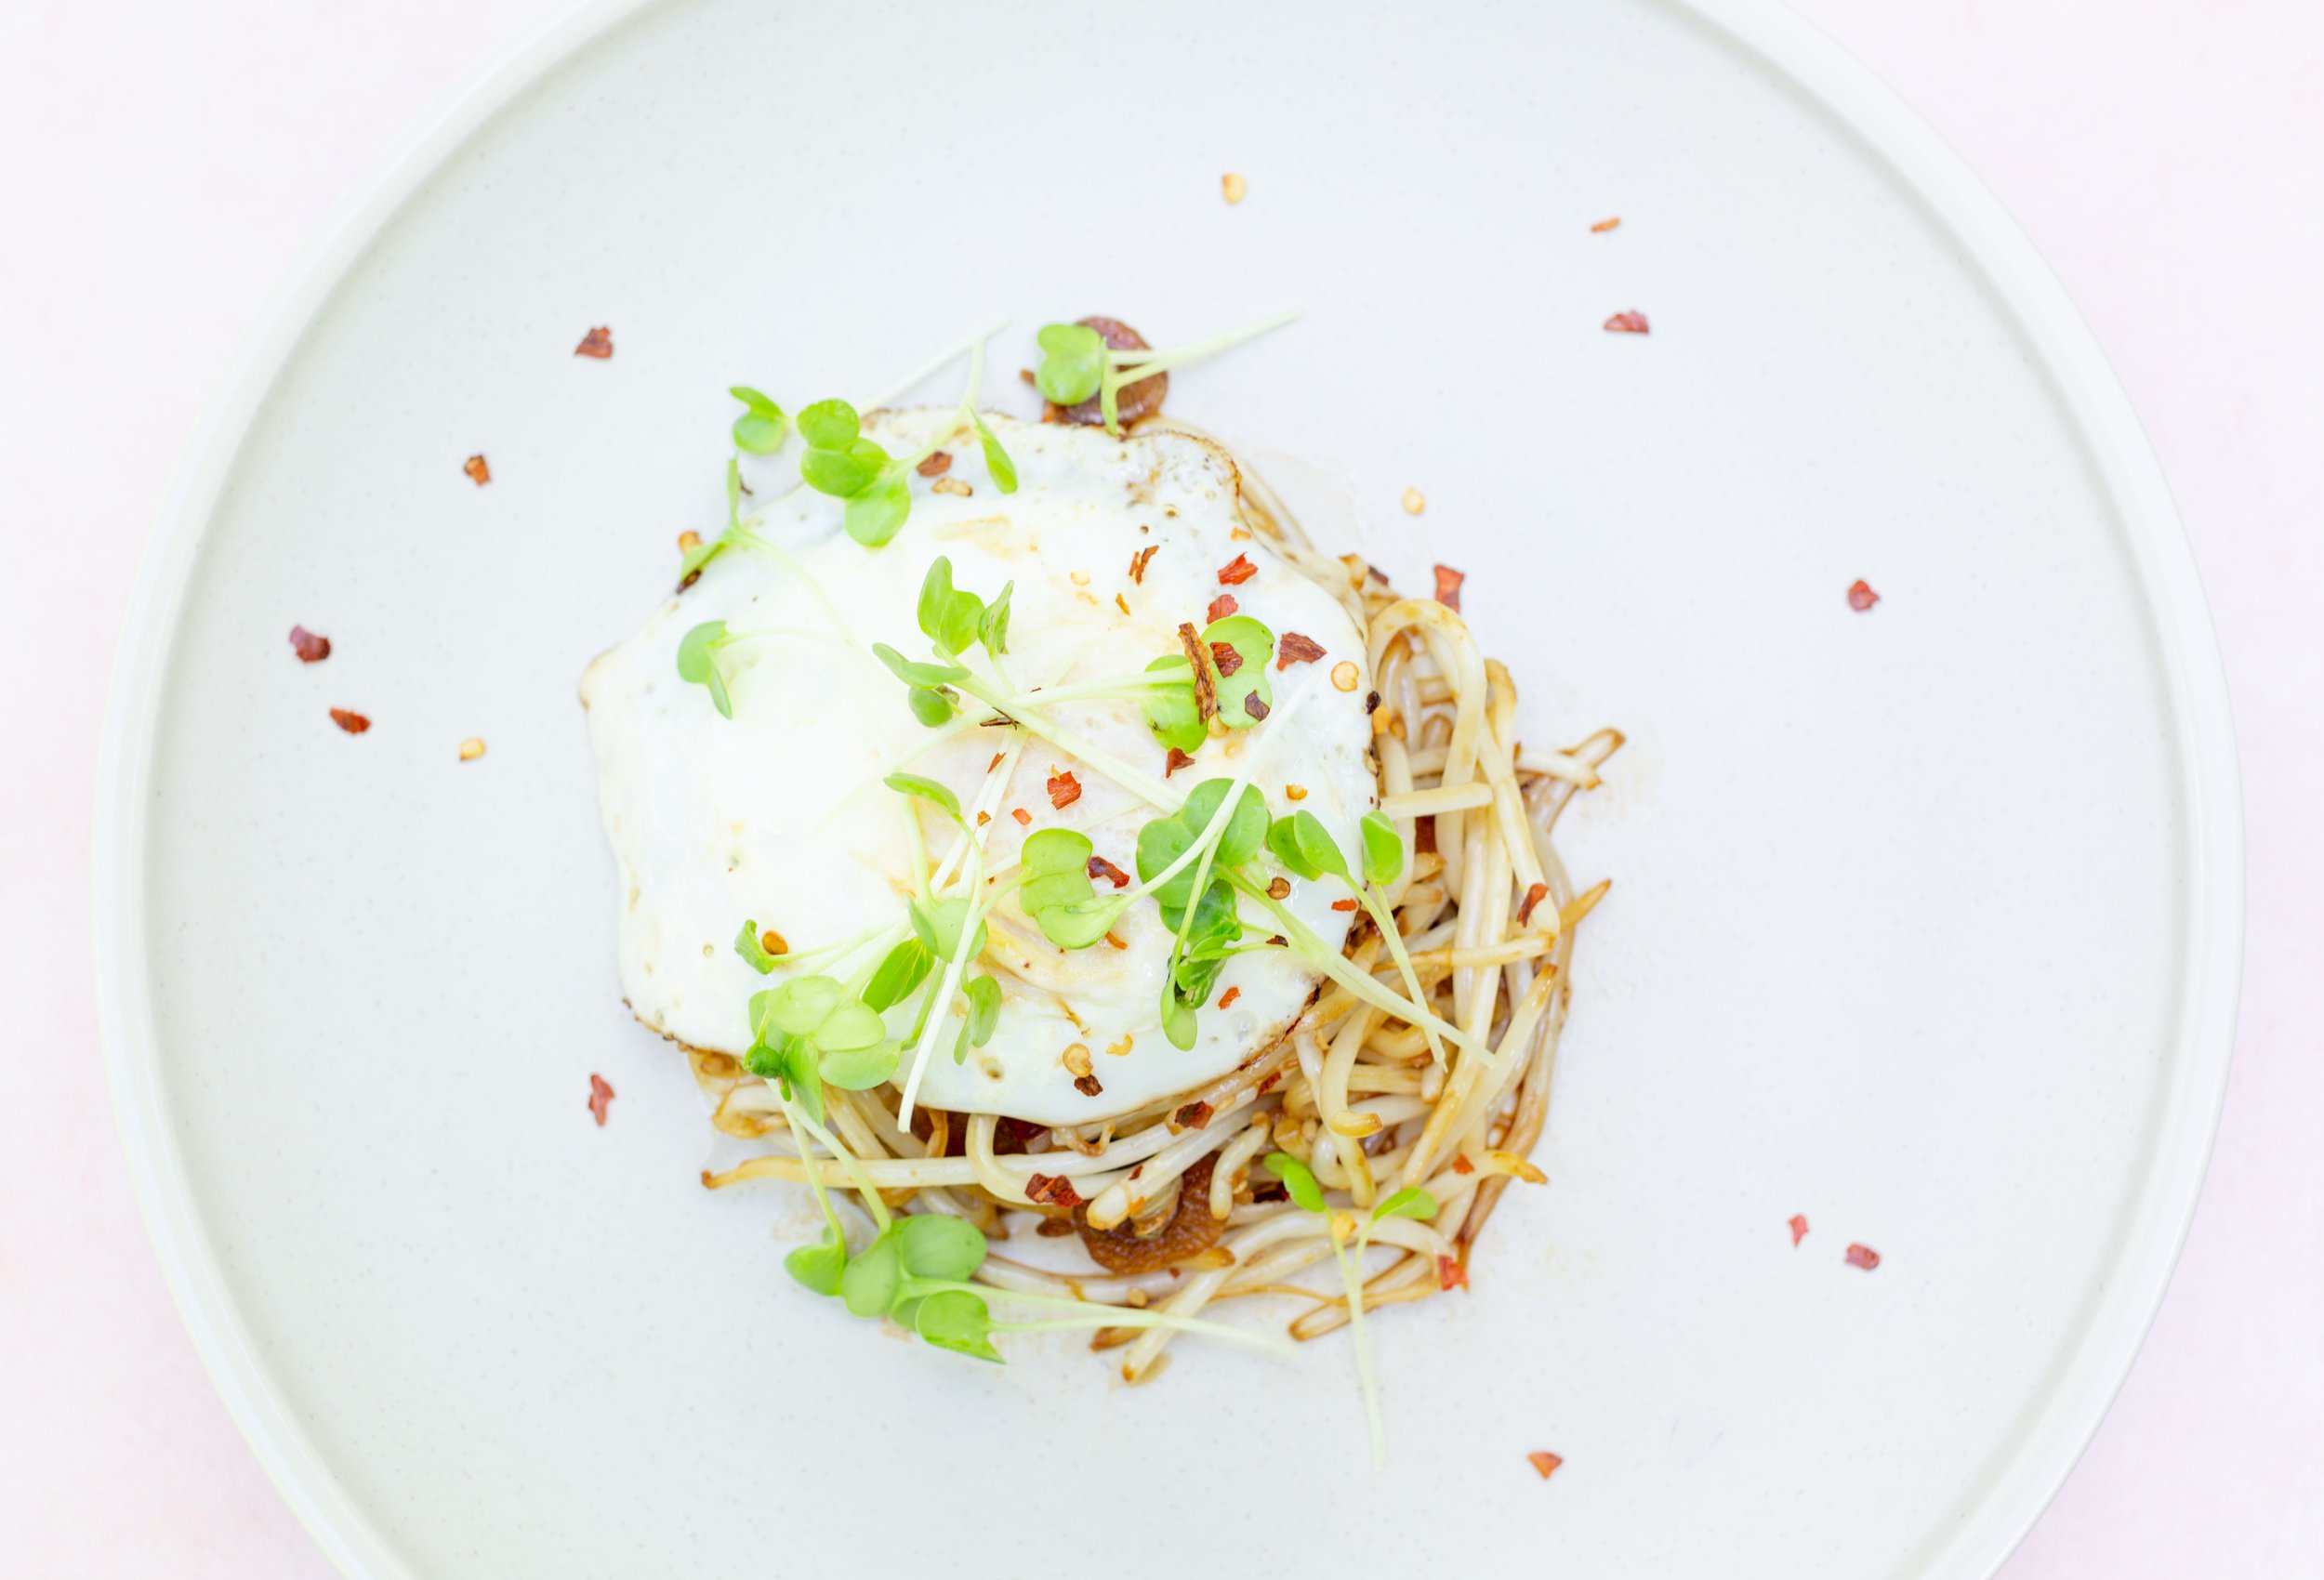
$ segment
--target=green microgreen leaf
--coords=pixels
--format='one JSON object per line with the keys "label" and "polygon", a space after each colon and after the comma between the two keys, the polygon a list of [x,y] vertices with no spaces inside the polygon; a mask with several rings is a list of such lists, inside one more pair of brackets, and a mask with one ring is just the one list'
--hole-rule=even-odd
{"label": "green microgreen leaf", "polygon": [[1170,655],[1154,660],[1145,667],[1148,674],[1162,674],[1183,683],[1145,691],[1141,697],[1142,713],[1150,729],[1163,745],[1191,755],[1199,749],[1207,738],[1207,729],[1196,704],[1191,667],[1183,655]]}
{"label": "green microgreen leaf", "polygon": [[1012,460],[979,415],[971,411],[971,419],[978,435],[984,462],[999,492],[1004,495],[1014,494],[1018,486],[1018,475]]}
{"label": "green microgreen leaf", "polygon": [[1322,823],[1312,812],[1302,810],[1274,822],[1267,834],[1267,848],[1297,876],[1312,880],[1327,874],[1345,879],[1350,873],[1344,856]]}
{"label": "green microgreen leaf", "polygon": [[772,971],[776,964],[776,957],[766,951],[761,941],[760,932],[755,919],[746,919],[743,924],[734,941],[735,952],[756,971],[762,976]]}
{"label": "green microgreen leaf", "polygon": [[848,1310],[854,1316],[875,1318],[886,1315],[896,1301],[904,1276],[899,1240],[891,1232],[884,1232],[861,1253],[849,1261],[841,1276],[838,1292]]}
{"label": "green microgreen leaf", "polygon": [[998,596],[985,608],[979,625],[978,638],[992,657],[997,658],[1006,654],[1008,630],[1013,585],[1013,581],[1005,584]]}
{"label": "green microgreen leaf", "polygon": [[1389,1218],[1406,1218],[1426,1221],[1436,1217],[1439,1205],[1432,1193],[1419,1187],[1407,1187],[1394,1192],[1378,1204],[1372,1211],[1371,1221],[1378,1222]]}
{"label": "green microgreen leaf", "polygon": [[[1233,783],[1225,779],[1211,779],[1195,785],[1179,812],[1171,817],[1153,820],[1141,828],[1136,850],[1140,880],[1150,883],[1195,845],[1216,816]],[[1213,864],[1221,871],[1240,866],[1258,852],[1265,839],[1269,825],[1263,798],[1254,787],[1246,785],[1218,840]],[[1153,891],[1167,924],[1175,928],[1192,895],[1195,863],[1188,865]]]}
{"label": "green microgreen leaf", "polygon": [[1233,889],[1224,879],[1214,877],[1205,889],[1171,964],[1170,989],[1192,1010],[1206,1002],[1243,931]]}
{"label": "green microgreen leaf", "polygon": [[1327,1205],[1316,1178],[1307,1165],[1287,1152],[1276,1152],[1268,1154],[1262,1161],[1262,1165],[1283,1182],[1295,1204],[1307,1212],[1320,1214],[1327,1210]]}
{"label": "green microgreen leaf", "polygon": [[881,477],[848,498],[843,519],[844,529],[852,538],[867,547],[878,547],[891,540],[908,517],[911,506],[909,489],[900,476]]}
{"label": "green microgreen leaf", "polygon": [[[961,929],[969,915],[971,902],[962,898],[951,898],[926,902],[911,902],[907,907],[910,922],[917,937],[938,957],[950,960],[959,946]],[[979,917],[965,957],[972,959],[982,953],[987,939],[987,925]]]}
{"label": "green microgreen leaf", "polygon": [[1053,323],[1040,329],[1036,341],[1045,354],[1036,375],[1036,385],[1045,398],[1060,406],[1072,406],[1099,392],[1105,367],[1107,346],[1099,332],[1079,324]]}
{"label": "green microgreen leaf", "polygon": [[781,447],[786,428],[786,415],[778,404],[761,392],[750,387],[731,387],[730,393],[747,408],[733,424],[733,435],[738,449],[749,454],[764,455]]}
{"label": "green microgreen leaf", "polygon": [[872,649],[874,654],[891,673],[909,686],[935,690],[969,678],[969,671],[957,665],[930,664],[907,659],[896,650],[883,643],[874,643]]}
{"label": "green microgreen leaf", "polygon": [[807,1044],[772,1025],[770,1009],[776,990],[766,990],[752,995],[749,1004],[750,1021],[754,1029],[754,1041],[742,1059],[746,1069],[763,1080],[779,1083],[782,1093],[820,1124],[825,1113],[820,1079]]}
{"label": "green microgreen leaf", "polygon": [[950,692],[937,688],[913,687],[907,691],[907,702],[916,719],[930,728],[939,728],[951,720],[957,713]]}
{"label": "green microgreen leaf", "polygon": [[1024,876],[1018,892],[1018,902],[1027,915],[1037,919],[1045,910],[1090,898],[1094,890],[1086,867],[1094,849],[1087,836],[1066,828],[1045,827],[1030,835],[1021,846],[1020,860]]}
{"label": "green microgreen leaf", "polygon": [[956,796],[949,788],[935,781],[916,774],[898,772],[887,775],[883,781],[886,786],[899,794],[927,801],[934,806],[955,823],[965,826],[962,811]]}
{"label": "green microgreen leaf", "polygon": [[848,996],[841,984],[828,976],[810,975],[798,978],[753,997],[754,1020],[762,1012],[764,1020],[790,1037],[801,1037],[813,1034]]}
{"label": "green microgreen leaf", "polygon": [[[900,1060],[900,1047],[893,1041],[883,1038],[859,1047],[826,1049],[818,1056],[818,1074],[825,1083],[842,1089],[856,1091],[871,1090],[891,1079]],[[862,1006],[867,1016],[872,1012]]]}
{"label": "green microgreen leaf", "polygon": [[862,1001],[876,1011],[883,1011],[903,1001],[929,976],[934,958],[925,943],[916,937],[905,939],[891,948],[878,967],[862,993]]}
{"label": "green microgreen leaf", "polygon": [[[1237,613],[1211,623],[1203,631],[1201,640],[1215,655],[1218,645],[1229,647],[1240,661],[1229,675],[1224,665],[1213,665],[1218,672],[1217,697],[1218,717],[1231,729],[1246,729],[1257,724],[1266,709],[1273,708],[1274,695],[1268,675],[1274,641],[1272,630],[1256,619]],[[1248,700],[1255,696],[1261,711],[1254,715]]]}
{"label": "green microgreen leaf", "polygon": [[914,1316],[915,1332],[930,1345],[1000,1364],[1004,1360],[989,1341],[992,1325],[989,1310],[984,1300],[963,1291],[948,1290],[931,1295],[918,1302]]}
{"label": "green microgreen leaf", "polygon": [[1365,814],[1360,823],[1365,876],[1367,882],[1382,886],[1393,883],[1403,874],[1406,861],[1404,846],[1393,822],[1376,809]]}
{"label": "green microgreen leaf", "polygon": [[954,587],[953,568],[948,557],[939,556],[930,564],[916,604],[918,627],[942,652],[957,656],[969,651],[980,638],[986,612],[984,600],[974,593]]}
{"label": "green microgreen leaf", "polygon": [[984,1234],[963,1219],[940,1214],[923,1213],[899,1218],[893,1225],[903,1270],[914,1278],[944,1281],[965,1281],[971,1277],[985,1258],[988,1244]]}
{"label": "green microgreen leaf", "polygon": [[997,981],[987,974],[966,977],[961,987],[968,1003],[968,1013],[954,1046],[953,1060],[956,1064],[963,1062],[970,1048],[983,1047],[988,1042],[996,1027],[1002,1002],[1001,990]]}
{"label": "green microgreen leaf", "polygon": [[817,450],[844,451],[856,441],[860,433],[860,419],[854,408],[843,400],[830,399],[814,402],[802,410],[797,418],[799,434],[808,445]]}
{"label": "green microgreen leaf", "polygon": [[681,680],[706,687],[714,705],[722,717],[733,718],[733,707],[725,678],[717,660],[718,652],[730,641],[726,622],[720,620],[699,624],[684,633],[677,652],[677,670]]}
{"label": "green microgreen leaf", "polygon": [[831,1297],[838,1294],[849,1258],[844,1242],[835,1230],[826,1228],[822,1241],[816,1245],[796,1247],[785,1257],[786,1271],[799,1284],[817,1295]]}
{"label": "green microgreen leaf", "polygon": [[875,441],[859,438],[839,448],[811,447],[800,456],[801,480],[820,494],[845,499],[861,494],[890,469],[891,456]]}

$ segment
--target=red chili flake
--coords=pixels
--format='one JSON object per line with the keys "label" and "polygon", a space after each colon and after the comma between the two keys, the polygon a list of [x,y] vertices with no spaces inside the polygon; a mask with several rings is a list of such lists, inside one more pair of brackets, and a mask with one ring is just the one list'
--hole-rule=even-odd
{"label": "red chili flake", "polygon": [[1644,314],[1634,309],[1616,313],[1604,323],[1603,328],[1607,332],[1644,335],[1650,333],[1648,321]]}
{"label": "red chili flake", "polygon": [[1809,1223],[1804,1215],[1794,1215],[1788,1220],[1792,1238],[1795,1249],[1809,1231]]}
{"label": "red chili flake", "polygon": [[1244,712],[1255,720],[1263,720],[1271,711],[1270,705],[1261,698],[1257,691],[1253,691],[1246,695],[1243,702]]}
{"label": "red chili flake", "polygon": [[588,1106],[599,1127],[603,1127],[606,1123],[607,1107],[615,1095],[614,1090],[601,1075],[593,1073],[589,1075],[590,1092]]}
{"label": "red chili flake", "polygon": [[1440,564],[1433,567],[1435,582],[1435,601],[1455,612],[1460,609],[1460,591],[1466,573]]}
{"label": "red chili flake", "polygon": [[487,484],[492,481],[491,472],[484,454],[479,454],[470,456],[463,464],[463,470],[478,487]]}
{"label": "red chili flake", "polygon": [[1474,1172],[1474,1164],[1464,1154],[1458,1154],[1452,1160],[1451,1166],[1454,1172],[1464,1176]]}
{"label": "red chili flake", "polygon": [[372,725],[367,717],[350,710],[334,707],[329,710],[330,718],[345,732],[358,735],[366,731]]}
{"label": "red chili flake", "polygon": [[919,476],[931,478],[941,476],[949,470],[953,458],[948,452],[938,450],[930,454],[918,463],[916,469]]}
{"label": "red chili flake", "polygon": [[1086,872],[1092,880],[1102,878],[1108,880],[1116,889],[1127,887],[1129,881],[1128,874],[1103,857],[1092,855],[1086,862]]}
{"label": "red chili flake", "polygon": [[1546,883],[1537,883],[1530,886],[1519,907],[1517,917],[1520,927],[1527,925],[1533,911],[1549,891]]}
{"label": "red chili flake", "polygon": [[1029,386],[1037,384],[1037,375],[1033,370],[1021,368],[1019,374],[1020,380]]}
{"label": "red chili flake", "polygon": [[1852,1243],[1846,1249],[1845,1259],[1848,1265],[1867,1271],[1876,1270],[1881,1265],[1881,1257],[1878,1252],[1864,1244]]}
{"label": "red chili flake", "polygon": [[1241,991],[1239,986],[1230,986],[1222,994],[1216,1007],[1222,1010],[1228,1007],[1240,996]]}
{"label": "red chili flake", "polygon": [[1847,589],[1847,600],[1852,610],[1861,612],[1868,611],[1880,600],[1880,596],[1866,581],[1859,579]]}
{"label": "red chili flake", "polygon": [[1526,1455],[1528,1461],[1543,1480],[1547,1481],[1563,1463],[1561,1455],[1544,1451],[1537,1451]]}
{"label": "red chili flake", "polygon": [[1133,583],[1142,585],[1147,566],[1158,548],[1159,545],[1149,545],[1138,552],[1130,561],[1129,575]]}
{"label": "red chili flake", "polygon": [[1618,228],[1621,221],[1618,216],[1611,217],[1592,224],[1590,228],[1592,233],[1604,233]]}
{"label": "red chili flake", "polygon": [[1093,1098],[1102,1095],[1103,1087],[1097,1077],[1093,1074],[1077,1077],[1074,1082],[1075,1088],[1084,1096]]}
{"label": "red chili flake", "polygon": [[1356,902],[1353,899],[1344,899],[1332,902],[1330,908],[1336,912],[1353,912],[1356,908]]}
{"label": "red chili flake", "polygon": [[1195,760],[1191,756],[1177,748],[1171,746],[1167,755],[1165,775],[1166,779],[1180,769],[1192,766]]}
{"label": "red chili flake", "polygon": [[1296,663],[1312,663],[1325,655],[1325,649],[1311,639],[1298,632],[1285,631],[1278,639],[1276,667],[1280,671]]}
{"label": "red chili flake", "polygon": [[1433,815],[1416,820],[1415,834],[1415,853],[1432,853],[1437,850],[1435,822]]}
{"label": "red chili flake", "polygon": [[996,751],[988,763],[987,772],[989,773],[999,766],[1004,754]]}
{"label": "red chili flake", "polygon": [[1231,643],[1214,642],[1209,644],[1210,652],[1219,676],[1222,678],[1231,677],[1242,667],[1244,661],[1240,653]]}
{"label": "red chili flake", "polygon": [[1127,941],[1110,930],[1103,936],[1105,943],[1118,951],[1126,951],[1129,947]]}
{"label": "red chili flake", "polygon": [[614,349],[610,327],[597,326],[589,329],[575,349],[574,355],[605,361],[613,355]]}
{"label": "red chili flake", "polygon": [[1173,1117],[1173,1123],[1182,1128],[1198,1130],[1206,1127],[1214,1112],[1211,1105],[1206,1101],[1196,1100],[1186,1103],[1177,1110]]}
{"label": "red chili flake", "polygon": [[1234,560],[1218,572],[1218,582],[1223,586],[1239,585],[1254,577],[1258,573],[1258,568],[1243,554],[1238,554]]}
{"label": "red chili flake", "polygon": [[303,664],[313,664],[328,658],[333,648],[329,639],[309,632],[301,625],[294,625],[289,635],[289,640],[299,661]]}
{"label": "red chili flake", "polygon": [[1283,1079],[1284,1072],[1279,1069],[1262,1077],[1255,1088],[1255,1095],[1264,1096],[1275,1086]]}
{"label": "red chili flake", "polygon": [[1208,622],[1216,622],[1238,612],[1239,605],[1232,594],[1221,594],[1208,606],[1207,618]]}
{"label": "red chili flake", "polygon": [[1068,770],[1052,776],[1046,783],[1048,796],[1054,809],[1061,810],[1077,800],[1081,795],[1081,786],[1075,774]]}
{"label": "red chili flake", "polygon": [[1446,1291],[1468,1286],[1469,1281],[1464,1263],[1454,1257],[1440,1255],[1437,1259],[1437,1270],[1440,1290]]}
{"label": "red chili flake", "polygon": [[1032,820],[1031,815],[1027,810],[1022,808],[1011,810],[1011,815],[1021,825],[1029,825]]}
{"label": "red chili flake", "polygon": [[1078,1206],[1084,1200],[1066,1177],[1035,1173],[1026,1181],[1025,1193],[1033,1202],[1066,1208]]}

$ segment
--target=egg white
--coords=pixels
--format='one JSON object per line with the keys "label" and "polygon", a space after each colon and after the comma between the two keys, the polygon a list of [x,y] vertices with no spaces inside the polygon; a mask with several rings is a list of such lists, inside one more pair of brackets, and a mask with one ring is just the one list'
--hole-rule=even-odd
{"label": "egg white", "polygon": [[[601,814],[620,871],[619,977],[630,1008],[647,1027],[694,1047],[740,1055],[749,1043],[748,995],[768,984],[731,947],[746,916],[803,951],[899,918],[910,889],[905,817],[917,815],[937,860],[960,836],[878,783],[929,732],[909,713],[903,686],[868,654],[874,641],[929,657],[916,621],[917,594],[934,557],[950,557],[956,585],[990,598],[1015,583],[1007,665],[1021,691],[1125,676],[1180,650],[1179,624],[1201,625],[1221,591],[1278,635],[1297,630],[1326,650],[1316,662],[1269,671],[1278,718],[1209,741],[1167,784],[1179,794],[1262,755],[1253,781],[1272,812],[1312,811],[1353,856],[1359,818],[1377,802],[1364,701],[1370,683],[1361,633],[1339,602],[1244,526],[1234,462],[1209,441],[1166,430],[1133,436],[990,417],[1021,481],[1005,497],[985,472],[972,440],[956,445],[951,477],[973,490],[965,498],[914,477],[911,517],[891,543],[867,550],[840,531],[838,503],[803,488],[770,502],[754,518],[754,531],[786,548],[830,603],[772,557],[730,549],[588,670],[581,684],[600,773]],[[922,1103],[1056,1125],[1103,1119],[1203,1085],[1266,1047],[1311,996],[1318,974],[1287,952],[1265,950],[1229,962],[1187,1051],[1164,1038],[1157,1007],[1171,940],[1150,900],[1133,905],[1114,930],[1126,946],[1061,952],[1006,898],[994,907],[984,965],[1004,990],[995,1034],[957,1066],[943,1050],[925,1068]],[[987,872],[1008,872],[1026,834],[1046,827],[1076,828],[1134,879],[1136,831],[1157,812],[1098,771],[1036,738],[1015,762],[984,833]],[[1109,699],[1053,704],[1056,718],[1104,750],[1161,778],[1165,754],[1131,701]],[[676,673],[676,649],[687,629],[712,619],[767,635],[727,652],[733,718]],[[908,764],[971,804],[1008,731],[971,728]],[[1331,948],[1345,941],[1344,888],[1295,880],[1287,906]],[[944,431],[951,412],[872,413],[865,431],[893,454],[909,454]],[[1085,1096],[1065,1060],[1074,1044],[1087,1050],[1102,1092]],[[1080,799],[1053,809],[1045,783],[1061,769],[1078,778]],[[1222,587],[1218,572],[1241,554],[1259,567],[1251,580]],[[1343,661],[1357,665],[1358,684],[1341,691],[1329,675]],[[1245,920],[1265,937],[1273,924],[1247,902]],[[1154,549],[1140,581],[1129,575],[1134,556]],[[902,1007],[889,1015],[896,1035],[910,1030]]]}

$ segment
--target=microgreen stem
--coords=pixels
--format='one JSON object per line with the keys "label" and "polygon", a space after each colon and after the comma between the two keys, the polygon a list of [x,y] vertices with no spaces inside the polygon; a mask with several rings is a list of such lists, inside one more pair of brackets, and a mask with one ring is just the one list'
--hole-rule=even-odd
{"label": "microgreen stem", "polygon": [[1016,709],[1057,702],[1128,698],[1151,691],[1187,690],[1188,682],[1183,677],[1172,678],[1142,674],[1130,677],[1043,689],[1007,698],[999,706],[1013,716]]}
{"label": "microgreen stem", "polygon": [[[1422,1006],[1427,1001],[1393,913],[1373,885],[1349,884],[1350,889],[1374,922],[1406,986],[1412,1003]],[[1420,1028],[1437,1066],[1444,1069],[1447,1061],[1441,1041],[1433,1028],[1424,1024]]]}
{"label": "microgreen stem", "polygon": [[893,802],[905,828],[914,890],[920,902],[925,904],[931,899],[930,868],[927,847],[917,802],[907,797],[896,797]]}
{"label": "microgreen stem", "polygon": [[1250,784],[1265,755],[1264,749],[1279,735],[1284,721],[1296,713],[1316,688],[1312,682],[1279,705],[1265,735],[1256,735],[1247,744],[1244,763],[1231,783],[1219,810],[1196,843],[1202,851],[1176,934],[1171,959],[1175,960],[1183,949],[1199,909],[1200,898],[1205,894],[1216,850],[1245,790]]}
{"label": "microgreen stem", "polygon": [[957,344],[881,392],[878,397],[860,405],[858,410],[868,411],[884,406],[905,394],[965,354],[980,353],[985,342],[1008,327],[1009,320],[1003,319],[965,342]]}
{"label": "microgreen stem", "polygon": [[1412,1025],[1433,1030],[1460,1050],[1490,1060],[1492,1051],[1475,1038],[1380,984],[1376,979],[1352,966],[1338,951],[1327,949],[1310,929],[1258,884],[1240,873],[1230,873],[1227,879],[1239,891],[1270,913],[1301,955],[1355,996]]}
{"label": "microgreen stem", "polygon": [[961,1281],[914,1280],[915,1289],[929,1292],[955,1290],[1013,1304],[1070,1310],[1079,1314],[1075,1318],[1029,1323],[994,1323],[996,1330],[1025,1332],[1099,1327],[1164,1327],[1205,1336],[1287,1358],[1296,1353],[1288,1344],[1274,1336],[1198,1318],[1179,1316],[1167,1311],[1110,1306],[1069,1297],[1042,1296],[984,1284]]}
{"label": "microgreen stem", "polygon": [[876,926],[848,939],[802,951],[796,951],[770,956],[774,965],[784,967],[798,966],[849,953],[884,929]]}
{"label": "microgreen stem", "polygon": [[[820,1210],[843,1246],[845,1244],[845,1231],[830,1200],[821,1178],[820,1168],[811,1166],[804,1170],[812,1194]],[[804,1116],[798,1112],[790,1099],[785,1096],[779,1084],[770,1083],[771,1086],[795,1139],[800,1135]]]}
{"label": "microgreen stem", "polygon": [[1165,814],[1175,813],[1184,802],[1162,783],[1079,737],[1050,723],[1033,709],[1020,705],[1012,706],[992,689],[972,678],[957,683],[961,691],[1012,719],[1026,731],[1075,757]]}
{"label": "microgreen stem", "polygon": [[1189,344],[1162,350],[1108,350],[1108,363],[1121,375],[1116,381],[1117,387],[1125,387],[1153,375],[1210,358],[1242,343],[1292,323],[1301,315],[1299,309],[1292,309],[1248,325]]}
{"label": "microgreen stem", "polygon": [[[801,1111],[794,1115],[790,1105],[786,1103],[786,1113],[842,1164],[879,1231],[885,1231],[891,1220],[889,1209],[853,1153],[831,1132]],[[811,1167],[804,1171],[812,1176],[821,1171]]]}

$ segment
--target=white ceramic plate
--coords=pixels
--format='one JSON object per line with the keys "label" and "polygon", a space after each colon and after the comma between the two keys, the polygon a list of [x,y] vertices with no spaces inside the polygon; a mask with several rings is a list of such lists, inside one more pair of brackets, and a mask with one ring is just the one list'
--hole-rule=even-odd
{"label": "white ceramic plate", "polygon": [[[145,1205],[191,1324],[258,1452],[332,1556],[359,1576],[1180,1573],[1361,1561],[1343,1573],[1984,1574],[2027,1528],[2094,1426],[2151,1316],[2198,1188],[2228,1056],[2241,916],[2238,800],[2222,682],[2189,556],[2133,417],[2061,292],[1985,192],[1882,89],[1783,12],[1747,0],[1478,7],[789,7],[598,4],[519,50],[432,124],[339,220],[215,414],[148,569],[116,698],[99,876],[109,1049]],[[1461,1297],[1380,1320],[1393,1469],[1369,1471],[1343,1346],[1285,1367],[1188,1345],[1160,1385],[1134,1391],[1063,1340],[994,1370],[884,1338],[793,1289],[776,1256],[805,1218],[785,1191],[702,1192],[706,1126],[680,1061],[623,1014],[576,675],[660,596],[680,528],[716,523],[730,381],[808,395],[873,386],[1004,310],[1004,372],[1045,318],[1107,310],[1170,342],[1293,304],[1301,324],[1173,384],[1172,405],[1258,454],[1317,531],[1424,585],[1432,560],[1469,569],[1469,615],[1525,684],[1527,739],[1619,724],[1633,743],[1568,826],[1575,870],[1618,885],[1586,932],[1539,1190],[1512,1195]],[[335,639],[328,664],[300,667],[283,637],[296,620]],[[601,1131],[582,1109],[592,1070],[620,1092]],[[612,362],[570,354],[596,323],[614,327]],[[376,720],[361,739],[330,727],[333,704]],[[1600,331],[1636,307],[1651,337]]]}

